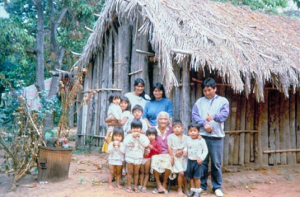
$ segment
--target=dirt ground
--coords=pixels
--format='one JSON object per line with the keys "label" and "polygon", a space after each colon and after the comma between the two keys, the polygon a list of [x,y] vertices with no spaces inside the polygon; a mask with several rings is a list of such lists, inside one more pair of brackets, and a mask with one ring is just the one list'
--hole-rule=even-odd
{"label": "dirt ground", "polygon": [[[11,177],[7,177],[6,174],[0,174],[0,196],[14,197],[25,196],[36,197],[34,196],[43,197],[53,196],[58,197],[77,197],[87,196],[91,197],[96,196],[104,197],[121,196],[135,197],[142,196],[153,196],[157,195],[162,196],[162,194],[152,194],[151,192],[156,183],[150,182],[147,193],[128,193],[123,189],[108,190],[107,185],[108,171],[106,161],[107,163],[107,154],[94,153],[92,154],[73,154],[69,173],[69,177],[66,181],[44,184],[42,185],[37,182],[36,175],[28,175],[20,181],[19,185],[15,192],[6,192],[11,187],[12,179]],[[256,171],[251,170],[238,172],[227,172],[223,174],[224,183],[223,185],[224,197],[295,197],[300,196],[300,165],[284,167],[280,166],[272,167],[266,170]],[[175,186],[174,185],[166,196],[176,196],[177,194]],[[210,197],[216,196],[211,191],[211,184],[209,181],[209,187],[208,194],[201,196]],[[3,158],[3,152],[0,151],[0,158]]]}

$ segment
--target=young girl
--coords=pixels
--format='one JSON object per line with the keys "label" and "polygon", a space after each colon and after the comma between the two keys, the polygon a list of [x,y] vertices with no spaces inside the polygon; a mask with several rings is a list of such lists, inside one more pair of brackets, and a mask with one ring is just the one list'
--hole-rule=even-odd
{"label": "young girl", "polygon": [[125,138],[127,134],[126,130],[129,126],[130,128],[130,119],[133,118],[133,117],[130,111],[131,109],[131,105],[129,100],[126,96],[122,96],[121,99],[120,106],[122,110],[121,120],[120,125],[123,126],[124,136]]}
{"label": "young girl", "polygon": [[134,119],[131,123],[131,129],[132,133],[128,134],[125,138],[124,142],[125,146],[125,160],[127,163],[127,186],[126,191],[128,192],[132,192],[131,184],[131,180],[133,176],[134,178],[134,191],[138,193],[140,191],[137,186],[138,186],[138,178],[140,166],[143,160],[144,149],[149,145],[149,139],[145,136],[147,135],[140,134],[140,133],[142,129],[142,122]]}
{"label": "young girl", "polygon": [[109,178],[109,182],[108,186],[110,190],[111,189],[113,188],[112,184],[112,180],[115,174],[116,174],[116,180],[117,188],[122,188],[122,185],[121,187],[120,183],[122,168],[122,164],[124,160],[125,147],[123,142],[123,137],[124,137],[122,128],[120,127],[114,127],[112,138],[112,142],[109,143],[108,150],[109,154],[110,154],[108,159],[109,165],[109,171],[110,169]]}
{"label": "young girl", "polygon": [[141,168],[140,173],[140,183],[139,190],[140,190],[145,193],[146,191],[147,193],[147,187],[146,187],[148,182],[150,169],[151,159],[152,156],[158,154],[160,154],[161,150],[161,146],[159,142],[156,141],[157,133],[157,132],[156,128],[152,128],[154,127],[150,128],[146,131],[146,135],[148,138],[150,142],[150,143],[145,149],[143,161],[140,168]]}
{"label": "young girl", "polygon": [[[132,117],[132,116],[130,112],[131,108],[131,105],[129,100],[126,96],[122,96],[121,99],[120,106],[122,110],[121,120],[120,125],[123,126],[124,138],[127,135],[126,128],[130,127],[130,120]],[[122,175],[125,176],[126,174],[126,163],[124,160],[123,165]]]}
{"label": "young girl", "polygon": [[[110,119],[115,119],[119,122],[121,122],[121,118],[122,112],[121,108],[119,104],[120,104],[120,94],[115,92],[111,94],[109,98],[109,102],[110,104],[108,109],[107,116]],[[104,144],[102,148],[102,152],[104,152],[108,153],[108,152],[107,148],[109,143],[111,142],[111,138],[112,132],[114,127],[113,126],[109,126],[106,135]]]}
{"label": "young girl", "polygon": [[[187,153],[187,144],[188,136],[182,134],[183,129],[182,124],[180,121],[174,121],[172,125],[172,129],[173,133],[169,135],[167,139],[168,143],[168,151],[171,158],[172,166],[173,164],[172,173],[178,173],[178,195],[184,195],[182,189],[182,188],[183,183],[187,192],[188,189],[186,180],[184,176],[184,172],[186,171],[187,163],[187,157],[186,159]],[[179,156],[177,152],[183,152],[183,154]]]}

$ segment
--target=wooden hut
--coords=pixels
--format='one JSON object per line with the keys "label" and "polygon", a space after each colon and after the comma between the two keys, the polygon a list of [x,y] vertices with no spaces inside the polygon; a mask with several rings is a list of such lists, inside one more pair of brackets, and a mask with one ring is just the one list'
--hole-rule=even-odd
{"label": "wooden hut", "polygon": [[229,3],[214,2],[206,0],[107,0],[106,5],[95,25],[92,33],[77,64],[79,69],[87,68],[87,72],[84,82],[84,91],[79,94],[79,99],[93,93],[89,103],[78,109],[77,124],[78,131],[77,148],[88,142],[97,146],[101,146],[106,132],[104,121],[108,104],[108,95],[113,91],[119,91],[123,94],[133,90],[133,82],[135,78],[142,77],[146,82],[146,92],[150,93],[151,86],[157,82],[162,82],[165,86],[174,106],[174,118],[180,118],[183,122],[185,127],[191,120],[191,109],[196,100],[202,96],[202,81],[207,77],[215,77],[219,94],[229,99],[231,112],[229,117],[225,124],[224,153],[223,166],[244,165],[256,163],[266,166],[271,165],[287,165],[300,163],[300,101],[299,83],[300,65],[300,20],[282,16],[265,14],[258,11],[252,11],[247,7],[236,7]]}

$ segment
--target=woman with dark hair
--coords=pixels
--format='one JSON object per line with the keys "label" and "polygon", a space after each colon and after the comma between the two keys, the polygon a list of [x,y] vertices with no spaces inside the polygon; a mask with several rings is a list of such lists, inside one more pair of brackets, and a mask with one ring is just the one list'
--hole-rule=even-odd
{"label": "woman with dark hair", "polygon": [[144,90],[145,88],[145,83],[143,79],[139,78],[136,78],[134,82],[134,90],[133,92],[129,92],[124,95],[125,96],[128,98],[131,104],[131,109],[136,105],[138,104],[142,106],[144,108],[145,105],[148,100],[150,100],[150,97],[146,94]]}
{"label": "woman with dark hair", "polygon": [[148,127],[155,126],[157,125],[156,118],[157,120],[157,114],[160,112],[164,111],[168,113],[170,117],[171,122],[172,121],[173,115],[173,105],[171,100],[167,98],[166,98],[164,86],[160,83],[156,83],[156,84],[153,88],[153,90],[151,96],[151,101],[148,101],[145,106],[144,109],[143,113],[143,117],[146,121],[148,125]]}

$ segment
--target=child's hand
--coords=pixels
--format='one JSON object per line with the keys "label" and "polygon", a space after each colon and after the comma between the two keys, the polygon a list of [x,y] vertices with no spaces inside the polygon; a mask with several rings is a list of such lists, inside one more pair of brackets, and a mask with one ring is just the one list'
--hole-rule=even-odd
{"label": "child's hand", "polygon": [[174,157],[171,157],[171,164],[173,167],[174,163]]}
{"label": "child's hand", "polygon": [[119,147],[120,146],[120,142],[119,141],[115,141],[114,140],[113,145]]}
{"label": "child's hand", "polygon": [[107,144],[109,143],[108,140],[108,136],[105,136],[105,140]]}
{"label": "child's hand", "polygon": [[178,151],[177,149],[175,156],[178,158],[182,156],[183,152],[182,148],[181,150],[180,148]]}
{"label": "child's hand", "polygon": [[183,152],[182,156],[185,157],[187,156],[187,152]]}
{"label": "child's hand", "polygon": [[130,130],[126,133],[129,134],[133,132]]}
{"label": "child's hand", "polygon": [[199,134],[198,139],[201,140],[202,138],[201,134],[200,136]]}
{"label": "child's hand", "polygon": [[153,149],[153,145],[149,144],[148,147],[151,149]]}
{"label": "child's hand", "polygon": [[202,163],[202,159],[198,159],[197,162],[200,166]]}

